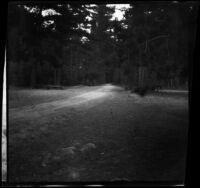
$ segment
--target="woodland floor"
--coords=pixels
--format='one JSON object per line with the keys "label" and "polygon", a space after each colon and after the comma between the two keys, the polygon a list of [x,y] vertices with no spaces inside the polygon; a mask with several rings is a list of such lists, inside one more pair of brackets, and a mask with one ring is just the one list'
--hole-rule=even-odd
{"label": "woodland floor", "polygon": [[9,127],[8,132],[9,136],[8,149],[8,173],[10,182],[58,182],[81,181],[111,181],[123,179],[130,181],[184,181],[187,143],[188,117],[188,96],[187,92],[180,92],[166,91],[150,93],[143,97],[125,90],[118,86],[109,84],[98,86],[80,86],[72,87],[61,90],[47,90],[37,89],[33,90],[23,89],[15,89],[9,90],[8,97],[8,121]]}

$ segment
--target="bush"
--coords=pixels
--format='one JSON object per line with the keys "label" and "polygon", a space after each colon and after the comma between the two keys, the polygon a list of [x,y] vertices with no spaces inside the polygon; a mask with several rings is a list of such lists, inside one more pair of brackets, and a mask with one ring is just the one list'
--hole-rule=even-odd
{"label": "bush", "polygon": [[136,87],[135,89],[134,87],[134,92],[140,95],[140,96],[144,96],[147,92],[148,91],[148,87]]}

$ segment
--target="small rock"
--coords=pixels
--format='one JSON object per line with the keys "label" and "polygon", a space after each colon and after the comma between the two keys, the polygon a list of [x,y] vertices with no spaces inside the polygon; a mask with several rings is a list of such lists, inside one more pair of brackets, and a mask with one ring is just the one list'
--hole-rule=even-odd
{"label": "small rock", "polygon": [[88,151],[92,149],[95,149],[96,148],[95,144],[91,143],[89,143],[85,145],[81,148],[81,150],[79,151],[83,152]]}

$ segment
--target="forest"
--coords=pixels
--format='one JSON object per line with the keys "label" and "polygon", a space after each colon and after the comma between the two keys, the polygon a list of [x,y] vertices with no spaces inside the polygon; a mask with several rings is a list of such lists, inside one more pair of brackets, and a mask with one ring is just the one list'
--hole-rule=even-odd
{"label": "forest", "polygon": [[24,4],[14,3],[10,3],[8,7],[7,46],[7,55],[9,82],[10,86],[33,88],[40,88],[49,85],[55,86],[90,85],[96,85],[106,83],[112,83],[122,85],[129,89],[133,89],[137,86],[144,87],[151,87],[158,85],[168,88],[187,88],[188,84],[189,72],[190,65],[193,60],[193,53],[195,45],[196,23],[197,19],[198,3],[194,1],[181,3],[174,1],[158,2],[144,2],[133,1],[128,8],[122,9],[124,16],[121,20],[111,18],[115,11],[115,7],[108,4],[95,4],[65,3],[61,4],[51,3],[28,3]]}
{"label": "forest", "polygon": [[129,4],[90,3],[66,2],[35,2],[16,2],[8,3],[6,57],[7,76],[4,70],[4,88],[7,82],[8,90],[4,89],[3,96],[3,120],[2,143],[3,147],[2,154],[2,179],[8,183],[30,183],[53,183],[57,185],[61,182],[83,183],[92,182],[96,185],[101,181],[121,183],[137,183],[146,184],[154,182],[162,185],[172,182],[176,185],[183,185],[188,172],[186,163],[188,159],[189,121],[190,85],[195,86],[191,79],[194,68],[193,63],[196,46],[198,10],[199,4],[195,1],[133,1]]}

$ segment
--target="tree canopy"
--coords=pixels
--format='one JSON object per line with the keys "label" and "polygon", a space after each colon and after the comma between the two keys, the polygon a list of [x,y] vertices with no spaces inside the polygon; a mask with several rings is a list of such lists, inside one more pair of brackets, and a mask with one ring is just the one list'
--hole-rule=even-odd
{"label": "tree canopy", "polygon": [[178,85],[185,83],[188,79],[188,66],[190,61],[192,61],[194,46],[198,8],[198,2],[151,2],[136,1],[130,4],[130,8],[124,9],[124,18],[120,20],[112,18],[115,11],[115,7],[104,4],[96,4],[96,5],[72,3],[26,3],[22,4],[16,3],[9,3],[8,10],[8,25],[7,46],[10,77],[10,83],[14,85],[35,87],[39,84],[61,84],[65,85],[87,83],[91,81],[97,83],[114,82],[120,84],[133,85],[138,83],[138,74],[139,67],[146,67],[148,71],[148,77],[151,82],[158,80],[163,83],[167,84],[172,81]]}

